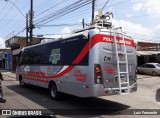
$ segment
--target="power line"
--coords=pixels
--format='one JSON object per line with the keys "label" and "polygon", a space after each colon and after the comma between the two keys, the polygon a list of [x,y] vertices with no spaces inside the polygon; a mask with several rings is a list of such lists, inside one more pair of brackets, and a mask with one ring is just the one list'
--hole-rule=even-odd
{"label": "power line", "polygon": [[0,12],[0,15],[6,7],[8,3],[8,1],[4,6]]}
{"label": "power line", "polygon": [[[85,14],[86,16],[86,13],[90,13],[91,6],[90,8],[89,6],[89,8],[78,11],[78,14],[77,12],[75,16],[75,12],[73,16],[64,16],[62,20],[76,17],[77,16],[84,15]],[[58,19],[58,21],[59,21],[59,20]]]}
{"label": "power line", "polygon": [[[127,0],[125,1],[120,2],[110,5],[109,7],[118,5],[123,4],[131,0]],[[100,6],[99,4],[98,6]],[[55,20],[54,18],[53,20]],[[71,16],[71,18],[72,18],[72,17]]]}
{"label": "power line", "polygon": [[[13,19],[15,19],[20,12],[18,11],[17,14],[14,15],[10,20],[9,19],[7,23],[2,26],[1,26],[6,28],[6,26],[9,26],[9,24],[11,23],[11,21],[13,21]],[[26,4],[22,8],[22,10],[26,7],[29,1],[26,2]],[[17,22],[22,22],[22,21],[17,21]],[[4,34],[3,32],[2,34]],[[3,29],[4,30],[4,29]],[[4,32],[5,32],[5,31]]]}
{"label": "power line", "polygon": [[[17,6],[10,0],[8,0],[16,9],[21,13],[24,18],[27,18],[25,16]],[[7,1],[7,0],[6,0],[6,1]]]}
{"label": "power line", "polygon": [[38,13],[36,16],[38,16],[54,8],[55,7],[56,7],[61,4],[62,4],[63,1],[67,1],[66,0],[62,0],[52,6],[48,8],[43,11]]}
{"label": "power line", "polygon": [[50,20],[42,24],[45,24],[57,19],[61,17],[74,11],[80,8],[85,6],[86,5],[90,4],[91,2],[90,3],[86,3],[83,5],[79,6],[76,8],[75,8],[72,10],[62,14],[63,15],[57,16],[57,17]]}
{"label": "power line", "polygon": [[137,35],[145,37],[149,38],[148,37],[155,39],[158,38],[156,39],[160,39],[160,37],[155,37],[143,34],[139,34],[130,32],[126,32],[128,33]]}
{"label": "power line", "polygon": [[[72,16],[63,17],[63,19],[62,20],[64,20],[64,19],[70,19],[70,18],[73,18],[77,16],[83,15],[85,13],[86,14],[86,13],[90,13],[90,11],[89,11],[91,9],[91,7],[88,8],[83,10],[84,10],[78,11],[78,13],[76,13],[76,15],[75,14]],[[95,6],[101,6],[102,4],[99,4]],[[112,2],[113,0],[112,1],[109,1],[109,3]],[[98,9],[95,9],[98,10]],[[104,3],[103,3],[104,4]],[[118,5],[118,4],[117,4]]]}
{"label": "power line", "polygon": [[24,22],[20,20],[15,20],[7,19],[0,19],[0,21],[11,21],[20,22]]}
{"label": "power line", "polygon": [[[11,32],[16,32],[18,30],[22,27],[25,26],[25,22],[24,24],[18,27],[14,30]],[[2,38],[4,38],[8,36],[8,35],[4,37]],[[9,34],[11,34],[10,32]],[[23,29],[24,29],[24,28],[23,27]]]}
{"label": "power line", "polygon": [[36,25],[36,27],[49,27],[58,26],[56,27],[63,26],[71,26],[82,25],[80,23],[77,23],[73,24],[56,24],[44,25]]}
{"label": "power line", "polygon": [[48,0],[47,2],[46,0],[43,2],[41,2],[41,6],[39,6],[36,8],[35,9],[36,12],[38,12],[47,7],[49,6],[47,5],[52,4],[49,2],[54,2],[52,0]]}
{"label": "power line", "polygon": [[[35,22],[47,18],[57,13],[58,14],[57,12],[62,11],[62,10],[65,10],[71,6],[73,6],[74,4],[76,4],[81,1],[81,0],[78,1],[74,3],[72,3],[72,4],[60,9],[61,9],[53,13],[51,13],[52,14],[47,15],[36,20],[35,20]],[[82,0],[83,1],[83,0]]]}
{"label": "power line", "polygon": [[44,21],[44,25],[45,24],[54,20],[65,15],[74,11],[92,2],[90,1],[92,0],[84,0],[86,1],[82,0],[80,0],[76,2],[61,9],[53,13],[46,16],[35,21],[36,23],[35,24],[43,23]]}
{"label": "power line", "polygon": [[[81,15],[83,15],[84,12],[85,14],[91,12],[87,10],[90,10],[92,8],[88,8],[81,11],[77,11],[79,12],[75,14],[77,15],[66,17],[68,18],[64,17],[62,20],[71,18]],[[123,3],[121,2],[119,2],[117,3],[112,5],[119,5]],[[95,5],[97,6],[101,6],[102,4],[99,4],[100,5]],[[109,3],[113,1],[114,0],[107,2]],[[124,4],[126,1],[123,1]],[[103,2],[103,6],[104,4]],[[111,6],[110,5],[110,7],[111,7]],[[98,10],[98,9],[97,8],[97,10]],[[80,14],[79,15],[79,13],[80,13]]]}
{"label": "power line", "polygon": [[[86,14],[86,13],[90,13],[91,6],[90,8],[89,6],[89,8],[81,10],[82,11],[77,11],[79,12],[75,14],[77,15],[74,14],[73,16],[69,16],[63,17],[63,19],[61,20],[73,18],[78,16]],[[101,5],[97,5],[95,6],[99,6]],[[98,10],[97,8],[96,10]]]}
{"label": "power line", "polygon": [[103,7],[101,8],[104,9],[107,4],[109,1],[110,0],[107,0],[107,1]]}
{"label": "power line", "polygon": [[[120,5],[121,4],[116,3],[116,5]],[[74,16],[70,17],[73,18],[73,17]],[[115,7],[115,4],[113,4],[114,5]],[[86,13],[85,10],[84,12]],[[78,15],[77,13],[76,16]],[[125,3],[124,1],[123,3]],[[122,5],[122,2],[121,3]],[[110,7],[110,6],[109,5],[109,7]],[[54,21],[54,18],[53,19]],[[45,26],[45,25],[44,24],[44,26]],[[46,24],[46,26],[47,26],[47,25]]]}
{"label": "power line", "polygon": [[[23,28],[23,29],[18,32],[17,32],[15,36],[20,34],[20,33],[24,32],[26,28]],[[5,41],[9,40],[7,39],[6,40],[5,39],[3,44],[2,42],[0,45],[1,46],[6,43],[5,42]],[[14,31],[13,30],[13,32],[14,32]]]}
{"label": "power line", "polygon": [[[128,2],[132,0],[126,0],[124,1],[115,3],[108,6],[106,7],[110,7],[120,5]],[[101,5],[105,5],[103,4],[105,3],[101,4]],[[111,2],[111,1],[110,0],[110,2]],[[100,5],[99,4],[99,6],[100,6]]]}
{"label": "power line", "polygon": [[144,15],[140,15],[128,17],[120,17],[115,19],[119,19],[130,18],[137,18],[142,17],[155,16],[160,16],[157,14],[153,14],[147,15],[149,14],[142,14]]}
{"label": "power line", "polygon": [[[11,10],[12,10],[13,6],[10,7],[10,8],[3,17],[4,18],[8,15]],[[16,0],[16,2],[17,2],[17,1]]]}

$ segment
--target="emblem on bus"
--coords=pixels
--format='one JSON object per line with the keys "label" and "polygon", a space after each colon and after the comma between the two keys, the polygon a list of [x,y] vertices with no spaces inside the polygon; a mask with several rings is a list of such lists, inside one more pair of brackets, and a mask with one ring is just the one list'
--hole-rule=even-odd
{"label": "emblem on bus", "polygon": [[53,62],[51,63],[53,64],[57,64],[57,61],[59,61],[61,56],[60,52],[60,48],[56,49],[52,49],[51,51],[51,54],[49,58],[49,61]]}

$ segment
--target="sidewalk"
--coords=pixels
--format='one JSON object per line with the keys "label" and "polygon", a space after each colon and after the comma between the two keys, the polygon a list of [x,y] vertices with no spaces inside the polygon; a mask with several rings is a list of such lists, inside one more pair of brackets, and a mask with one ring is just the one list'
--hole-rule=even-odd
{"label": "sidewalk", "polygon": [[5,70],[0,70],[1,73],[4,78],[5,81],[5,77],[10,77],[8,78],[16,79],[16,76],[15,71]]}

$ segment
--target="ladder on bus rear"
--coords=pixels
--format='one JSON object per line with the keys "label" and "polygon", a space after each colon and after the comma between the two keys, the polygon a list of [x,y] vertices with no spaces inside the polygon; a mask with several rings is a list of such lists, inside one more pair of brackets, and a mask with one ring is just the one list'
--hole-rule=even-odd
{"label": "ladder on bus rear", "polygon": [[[130,93],[129,83],[129,79],[128,64],[128,58],[126,50],[126,44],[124,38],[124,34],[122,28],[123,27],[115,28],[113,27],[114,38],[115,50],[116,55],[117,67],[117,77],[119,85],[119,94],[123,95],[122,94]],[[120,37],[123,39],[119,41],[117,41],[117,35],[120,34]],[[117,46],[118,44],[121,45],[121,46],[123,50],[118,50],[118,46]],[[120,67],[123,66],[121,65],[125,66],[125,71],[122,71]],[[124,59],[122,62],[120,59],[120,55],[122,57],[123,55]],[[125,81],[122,81],[123,78],[124,80],[123,76],[124,78],[125,76]],[[118,33],[118,30],[120,30],[120,33]]]}

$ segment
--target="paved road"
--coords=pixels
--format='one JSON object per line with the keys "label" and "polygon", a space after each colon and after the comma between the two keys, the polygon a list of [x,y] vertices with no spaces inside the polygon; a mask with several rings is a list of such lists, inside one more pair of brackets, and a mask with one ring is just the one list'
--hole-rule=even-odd
{"label": "paved road", "polygon": [[[108,117],[120,117],[118,118],[124,117],[128,118],[129,117],[140,117],[145,118],[156,117],[158,118],[158,115],[153,116],[147,115],[122,115],[122,110],[135,109],[160,109],[160,77],[155,77],[139,75],[138,78],[138,91],[134,93],[127,95],[117,96],[108,96],[96,98],[83,99],[76,97],[68,95],[65,95],[61,101],[54,101],[50,98],[46,89],[44,89],[37,87],[33,87],[21,88],[17,80],[16,82],[13,78],[5,77],[5,81],[3,81],[3,85],[4,97],[7,101],[6,103],[0,103],[0,108],[3,109],[83,109],[80,111],[78,111],[78,113],[87,114],[88,112],[87,108],[88,109],[94,108],[99,109],[104,109],[108,110],[111,115],[107,115],[107,118]],[[101,118],[106,117],[106,115],[103,115],[98,114],[94,115],[90,115],[86,117],[88,117]],[[77,116],[59,115],[56,117],[79,117]],[[70,110],[67,112],[76,112],[71,110]],[[110,110],[110,109],[114,109],[115,110]],[[82,116],[85,117],[87,116]]]}

